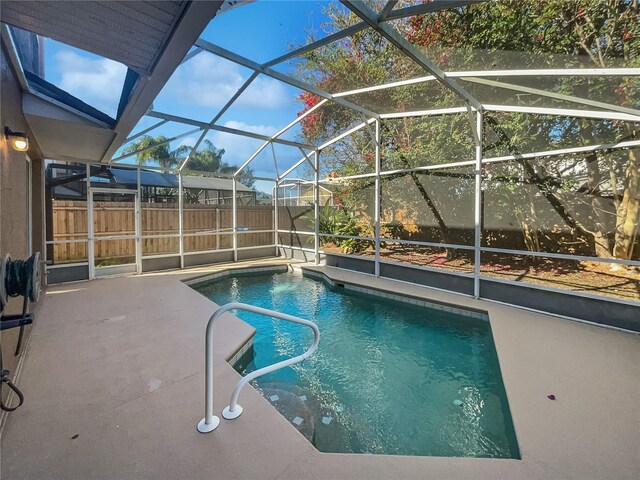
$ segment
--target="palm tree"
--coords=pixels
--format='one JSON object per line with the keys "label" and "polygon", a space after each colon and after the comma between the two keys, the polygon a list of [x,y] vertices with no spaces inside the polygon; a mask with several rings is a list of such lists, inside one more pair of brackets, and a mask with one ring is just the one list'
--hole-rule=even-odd
{"label": "palm tree", "polygon": [[[237,166],[228,164],[222,158],[226,150],[217,148],[208,140],[204,140],[199,148],[190,155],[186,168],[192,171],[214,173],[233,174],[238,168]],[[244,176],[238,180],[248,187],[253,187],[255,181],[252,177],[252,170],[246,167],[243,171]],[[191,147],[183,145],[172,153],[179,159],[184,160],[191,151]]]}
{"label": "palm tree", "polygon": [[[125,148],[123,152],[127,154],[138,152],[135,156],[137,164],[142,165],[152,163],[158,163],[160,167],[167,170],[181,165],[190,155],[187,167],[192,171],[212,173],[233,174],[238,167],[227,163],[222,158],[226,150],[216,148],[211,141],[205,139],[197,150],[192,152],[192,146],[182,145],[171,152],[169,143],[163,143],[169,139],[162,135],[155,137],[145,135]],[[249,187],[253,187],[255,181],[252,177],[253,171],[249,168],[244,168],[243,176],[239,181]]]}
{"label": "palm tree", "polygon": [[162,169],[169,169],[179,165],[179,159],[174,153],[169,150],[169,143],[162,143],[167,142],[168,138],[162,135],[155,137],[145,135],[125,148],[123,153],[128,154],[136,152],[136,163],[140,165],[148,164],[156,161]]}
{"label": "palm tree", "polygon": [[217,148],[208,140],[204,140],[198,150],[191,153],[191,147],[184,145],[181,146],[172,153],[183,161],[190,154],[190,156],[187,167],[189,170],[205,172],[220,173],[233,173],[237,167],[230,165],[221,159],[226,150]]}

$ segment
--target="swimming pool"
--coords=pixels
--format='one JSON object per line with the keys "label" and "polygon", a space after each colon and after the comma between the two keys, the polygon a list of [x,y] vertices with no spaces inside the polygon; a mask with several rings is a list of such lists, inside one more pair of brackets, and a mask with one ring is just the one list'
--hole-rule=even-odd
{"label": "swimming pool", "polygon": [[[332,286],[323,281],[291,273],[260,273],[256,274],[235,274],[192,286],[218,304],[238,301],[302,317],[316,322],[321,332],[320,346],[315,355],[301,363],[258,378],[253,384],[319,451],[328,452],[444,456],[520,458],[516,439],[490,326],[487,320],[386,299]],[[254,348],[234,367],[242,374],[302,353],[312,342],[312,332],[307,328],[242,311],[236,314],[256,329]]]}

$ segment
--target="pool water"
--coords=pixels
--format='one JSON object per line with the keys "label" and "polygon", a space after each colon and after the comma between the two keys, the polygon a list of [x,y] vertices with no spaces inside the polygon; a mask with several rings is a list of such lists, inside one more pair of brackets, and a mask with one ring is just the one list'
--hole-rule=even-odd
{"label": "pool water", "polygon": [[[229,276],[193,287],[219,305],[238,301],[302,317],[316,322],[320,331],[320,343],[317,353],[303,362],[256,379],[253,384],[287,419],[322,452],[447,456],[520,458],[489,321],[357,293],[294,273],[260,273]],[[314,335],[309,328],[238,310],[237,315],[255,328],[254,349],[235,368],[243,374],[299,354],[311,345]]]}

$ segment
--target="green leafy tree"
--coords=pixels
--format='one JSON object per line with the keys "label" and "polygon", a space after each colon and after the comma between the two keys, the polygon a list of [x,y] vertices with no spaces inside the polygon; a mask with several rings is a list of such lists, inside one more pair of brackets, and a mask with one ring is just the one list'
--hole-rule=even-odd
{"label": "green leafy tree", "polygon": [[[128,154],[136,152],[136,160],[139,165],[157,163],[161,168],[168,169],[180,166],[190,155],[187,167],[190,171],[200,172],[230,174],[234,173],[238,167],[229,164],[222,158],[226,150],[217,148],[206,138],[195,152],[191,153],[192,147],[183,145],[172,151],[168,143],[162,144],[168,138],[162,135],[155,137],[145,135],[125,148],[124,153]],[[243,176],[239,178],[240,182],[252,189],[256,181],[253,177],[253,171],[247,167],[243,172]]]}
{"label": "green leafy tree", "polygon": [[125,154],[131,154],[135,152],[140,152],[135,155],[137,164],[142,165],[152,163],[156,163],[161,167],[165,169],[175,168],[178,164],[179,160],[175,154],[169,150],[169,143],[163,143],[169,139],[162,135],[155,137],[144,135],[137,140],[126,147],[123,152]]}
{"label": "green leafy tree", "polygon": [[[230,164],[223,160],[223,156],[226,150],[216,148],[210,140],[205,139],[196,151],[191,152],[192,148],[184,145],[176,149],[175,155],[184,160],[190,155],[187,163],[184,167],[193,172],[221,173],[227,175],[235,173],[239,167]],[[243,169],[243,176],[239,178],[239,181],[252,189],[256,181],[253,177],[253,171],[249,168]],[[197,173],[189,173],[195,175]]]}
{"label": "green leafy tree", "polygon": [[[394,25],[400,32],[445,71],[524,68],[640,67],[640,26],[637,0],[507,0],[480,4],[412,17]],[[596,154],[531,161],[521,160],[498,165],[484,171],[485,210],[500,218],[517,217],[527,249],[540,250],[543,241],[547,248],[569,253],[580,250],[604,257],[633,258],[640,207],[640,151],[632,149],[614,155]],[[331,92],[335,92],[422,76],[426,73],[373,30],[368,29],[308,53],[298,65],[298,76]],[[483,150],[486,157],[634,139],[639,135],[637,123],[515,113],[485,113]],[[382,161],[384,169],[404,169],[417,166],[443,164],[474,158],[474,140],[467,114],[434,117],[412,117],[382,122]],[[440,170],[401,173],[386,180],[406,185],[383,196],[383,209],[406,209],[408,205],[420,205],[412,214],[417,217],[427,212],[438,227],[441,241],[455,243],[451,226],[471,208],[472,178],[469,171]],[[546,107],[587,108],[563,99],[553,99],[534,93],[536,89],[638,109],[640,102],[638,77],[541,77],[524,86],[534,89],[529,95],[481,82],[460,80],[460,85],[484,102]],[[435,81],[353,95],[347,99],[378,112],[406,111],[465,105],[459,97]],[[372,146],[370,134],[363,129],[322,153],[324,175],[343,176],[372,171]],[[362,119],[338,104],[320,108],[303,120],[302,131],[307,140],[322,141],[335,136]],[[332,3],[326,11],[331,20],[324,28],[329,35],[360,20]],[[320,101],[313,94],[303,94],[304,112]],[[350,182],[354,193],[367,187],[368,179]],[[385,2],[372,0],[379,11]],[[447,196],[433,194],[446,189]]]}

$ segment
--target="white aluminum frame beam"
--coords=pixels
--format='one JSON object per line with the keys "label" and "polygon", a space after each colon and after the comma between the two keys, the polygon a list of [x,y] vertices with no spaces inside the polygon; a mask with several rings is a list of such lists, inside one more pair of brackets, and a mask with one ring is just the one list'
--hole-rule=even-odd
{"label": "white aluminum frame beam", "polygon": [[422,116],[441,116],[450,114],[454,114],[467,112],[467,107],[452,107],[448,108],[429,110],[423,110],[410,112],[390,113],[385,114],[381,114],[381,119],[390,119],[411,117]]}
{"label": "white aluminum frame beam", "polygon": [[278,179],[278,181],[282,180],[285,178],[292,172],[306,161],[307,161],[307,157],[305,156],[299,160],[282,174]]}
{"label": "white aluminum frame beam", "polygon": [[209,123],[156,111],[151,111],[146,114],[156,118],[162,118],[179,123],[181,123],[196,126],[202,129],[209,129],[238,135],[282,144],[295,147],[300,147],[314,150],[316,146],[308,144],[276,138],[272,139],[268,136],[256,133],[218,125],[210,125]]}
{"label": "white aluminum frame beam", "polygon": [[180,172],[183,170],[193,154],[197,150],[209,131],[209,129],[203,129],[202,133],[194,145],[189,152],[189,153],[183,162],[179,165],[178,170]]}
{"label": "white aluminum frame beam", "polygon": [[458,71],[446,72],[447,76],[456,78],[473,77],[504,77],[537,76],[574,76],[578,77],[587,76],[635,76],[640,75],[640,68],[582,68],[570,69],[525,69],[503,70]]}
{"label": "white aluminum frame beam", "polygon": [[380,120],[375,120],[375,136],[374,140],[375,144],[375,182],[374,205],[375,210],[374,215],[374,256],[374,273],[375,277],[380,277],[380,261],[381,257],[380,253],[381,243],[381,203],[382,199],[381,184],[381,177],[380,173],[381,169],[381,124]]}
{"label": "white aluminum frame beam", "polygon": [[169,122],[166,120],[160,120],[162,121],[158,122],[151,126],[145,129],[140,132],[129,137],[125,139],[123,145],[138,138],[155,129]]}
{"label": "white aluminum frame beam", "polygon": [[360,22],[360,23],[353,25],[321,39],[312,42],[304,46],[294,50],[261,65],[263,68],[267,68],[285,61],[289,59],[297,57],[323,46],[330,44],[343,38],[359,32],[367,28],[367,24],[364,22]]}
{"label": "white aluminum frame beam", "polygon": [[183,59],[180,63],[180,65],[181,65],[187,62],[192,58],[196,56],[202,52],[203,51],[197,48],[196,49],[191,51],[192,52],[187,53]]}
{"label": "white aluminum frame beam", "polygon": [[533,107],[506,105],[502,105],[484,104],[484,110],[489,111],[515,113],[526,113],[542,115],[559,116],[582,118],[588,118],[608,120],[619,120],[633,122],[640,122],[640,116],[623,113],[606,111],[595,111],[555,108]]}
{"label": "white aluminum frame beam", "polygon": [[168,144],[178,139],[186,136],[191,135],[202,130],[202,126],[198,128],[194,129],[175,136],[151,146],[146,147],[133,152],[122,155],[111,160],[111,162],[116,163],[122,160],[155,148]]}
{"label": "white aluminum frame beam", "polygon": [[251,84],[255,80],[259,74],[254,71],[243,84],[229,100],[216,115],[211,121],[210,124],[215,124],[233,104],[237,99]]}
{"label": "white aluminum frame beam", "polygon": [[616,150],[634,148],[640,147],[640,140],[632,140],[613,143],[567,148],[533,152],[514,155],[509,155],[497,157],[491,157],[483,158],[483,164],[525,159],[544,158],[595,152],[602,151]]}
{"label": "white aluminum frame beam", "polygon": [[584,105],[602,109],[606,111],[625,113],[639,117],[640,122],[640,110],[633,109],[611,104],[569,95],[562,94],[545,90],[524,86],[476,77],[464,77],[463,81],[485,85],[502,89],[537,95],[576,104]]}
{"label": "white aluminum frame beam", "polygon": [[467,6],[471,4],[483,3],[489,0],[435,0],[435,1],[414,5],[390,11],[387,15],[381,15],[380,21],[390,21],[408,17],[418,15]]}
{"label": "white aluminum frame beam", "polygon": [[340,98],[336,98],[331,94],[310,84],[301,81],[268,67],[265,67],[255,62],[209,42],[201,38],[196,41],[196,46],[211,53],[257,72],[258,72],[287,84],[336,102],[346,107],[364,114],[368,117],[378,118],[378,114],[360,106]]}
{"label": "white aluminum frame beam", "polygon": [[[602,76],[640,76],[640,68],[612,68],[610,69],[545,69],[523,70],[505,70],[461,71],[445,72],[447,77],[464,79],[469,78],[479,78],[490,77],[494,78],[507,77],[528,77],[532,76],[536,77],[557,76],[583,77]],[[335,93],[332,95],[335,97],[345,97],[358,94],[415,84],[431,81],[435,81],[436,77],[432,75],[420,77],[367,87]]]}
{"label": "white aluminum frame beam", "polygon": [[[215,124],[218,119],[230,108],[238,97],[250,86],[254,79],[258,76],[257,72],[252,72],[252,73],[239,89],[236,92],[227,102],[211,121],[210,125]],[[182,170],[190,160],[194,152],[196,152],[202,142],[205,138],[209,131],[209,128],[206,128],[183,162],[178,169]],[[196,52],[202,52],[202,49],[197,49]]]}
{"label": "white aluminum frame beam", "polygon": [[362,1],[346,0],[340,0],[343,4],[364,21],[373,28],[403,53],[420,66],[433,75],[446,87],[454,92],[473,107],[477,110],[482,110],[482,105],[479,101],[452,79],[447,77],[446,73],[443,71],[418,49],[397,32],[392,26],[378,21],[376,13]]}
{"label": "white aluminum frame beam", "polygon": [[[379,22],[383,22],[390,21],[409,16],[463,6],[473,3],[479,3],[487,0],[439,0],[430,4],[418,5],[393,11],[392,10],[398,2],[393,0],[386,4],[378,19]],[[262,64],[262,67],[270,67],[296,57],[303,55],[320,47],[330,44],[343,38],[359,32],[369,27],[366,22],[361,22],[345,28],[326,37],[314,41],[274,59]]]}
{"label": "white aluminum frame beam", "polygon": [[346,131],[330,140],[319,146],[317,150],[322,150],[344,138],[353,133],[361,129],[377,120],[372,118],[365,122],[363,122]]}
{"label": "white aluminum frame beam", "polygon": [[389,0],[385,5],[381,11],[378,16],[378,21],[380,22],[385,21],[388,15],[396,6],[398,2],[398,0]]}
{"label": "white aluminum frame beam", "polygon": [[310,114],[324,105],[330,100],[326,99],[322,99],[322,100],[305,112],[298,116],[295,120],[291,122],[274,134],[271,138],[274,139],[278,137],[287,131],[305,118]]}
{"label": "white aluminum frame beam", "polygon": [[[484,71],[480,72],[457,72],[447,73],[447,76],[460,78],[464,81],[481,84],[503,89],[529,93],[577,104],[600,108],[606,111],[625,113],[632,115],[640,115],[640,111],[611,104],[529,87],[491,80],[471,75],[478,74],[489,77],[496,76],[521,76],[517,73],[504,71]],[[359,94],[422,83],[436,80],[435,76],[426,76],[412,79],[341,92],[333,95],[337,97],[346,97]],[[634,75],[640,75],[640,69],[616,69],[616,75],[628,75],[632,70]],[[537,70],[535,76],[553,76],[556,70]],[[404,112],[400,114],[380,114],[380,118],[397,118],[413,112]],[[601,75],[602,69],[596,69],[584,76],[594,76]],[[565,76],[571,75],[571,71],[563,70]],[[501,75],[493,75],[497,72]],[[578,74],[573,76],[582,76]]]}
{"label": "white aluminum frame beam", "polygon": [[279,180],[280,178],[276,153],[275,150],[274,144],[273,142],[269,142],[271,148],[273,160],[275,172],[276,174],[276,179]]}
{"label": "white aluminum frame beam", "polygon": [[323,99],[310,109],[302,114],[295,120],[291,122],[273,135],[270,139],[260,146],[238,169],[235,173],[238,174],[252,162],[254,158],[255,158],[267,147],[270,142],[274,141],[281,135],[288,130],[301,121],[307,116],[323,105],[329,100]]}
{"label": "white aluminum frame beam", "polygon": [[114,128],[115,135],[113,140],[103,153],[101,161],[105,163],[109,163],[128,135],[148,109],[181,62],[187,56],[197,36],[204,30],[216,13],[219,6],[218,2],[191,2],[184,10],[182,17],[177,18],[170,38],[165,44],[154,65],[150,76],[141,76],[130,93],[127,104],[121,113]]}
{"label": "white aluminum frame beam", "polygon": [[378,85],[367,87],[346,91],[341,92],[334,94],[334,97],[345,97],[370,92],[415,84],[418,84],[430,81],[435,81],[436,77],[429,75],[430,76],[418,77],[411,79],[399,81]]}
{"label": "white aluminum frame beam", "polygon": [[[482,159],[483,151],[483,113],[478,111],[475,115],[475,125],[472,126],[476,143],[475,148],[474,194],[474,298],[480,298],[480,288],[482,232],[482,211],[483,207],[482,188],[482,167],[483,163]],[[473,116],[471,111],[469,115]]]}

